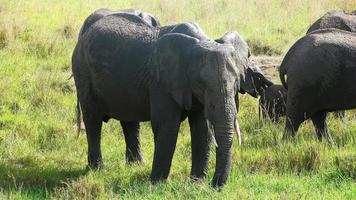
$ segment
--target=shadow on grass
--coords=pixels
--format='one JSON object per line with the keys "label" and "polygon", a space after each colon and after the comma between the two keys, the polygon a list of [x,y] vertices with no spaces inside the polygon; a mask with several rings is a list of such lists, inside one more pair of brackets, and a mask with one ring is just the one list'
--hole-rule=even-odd
{"label": "shadow on grass", "polygon": [[58,168],[54,166],[41,166],[34,163],[23,165],[18,163],[8,162],[0,162],[0,184],[1,192],[7,193],[14,191],[23,191],[20,193],[26,193],[30,195],[35,191],[38,195],[38,193],[42,194],[46,197],[46,193],[53,191],[57,187],[65,184],[65,182],[78,179],[80,176],[85,175],[89,170],[85,168],[76,168],[68,169]]}

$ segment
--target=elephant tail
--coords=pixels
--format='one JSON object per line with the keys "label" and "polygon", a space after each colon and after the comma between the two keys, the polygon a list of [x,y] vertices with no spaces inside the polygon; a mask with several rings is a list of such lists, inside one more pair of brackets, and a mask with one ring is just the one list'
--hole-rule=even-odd
{"label": "elephant tail", "polygon": [[282,63],[279,70],[279,74],[281,82],[284,87],[284,88],[288,89],[287,86],[286,80],[285,78],[287,73],[287,69],[284,67],[282,66],[284,66],[283,63]]}
{"label": "elephant tail", "polygon": [[259,122],[261,119],[261,103],[259,100],[258,110]]}
{"label": "elephant tail", "polygon": [[77,100],[76,111],[76,117],[77,133],[77,138],[79,138],[79,136],[81,129],[81,120],[82,122],[81,115],[81,111],[79,99],[79,96],[77,96]]}

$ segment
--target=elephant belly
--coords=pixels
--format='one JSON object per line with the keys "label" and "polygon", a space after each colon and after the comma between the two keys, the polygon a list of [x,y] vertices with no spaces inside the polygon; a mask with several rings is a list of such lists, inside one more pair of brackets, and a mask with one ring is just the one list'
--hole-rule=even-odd
{"label": "elephant belly", "polygon": [[133,82],[137,81],[135,80],[132,81],[125,79],[123,75],[122,77],[115,77],[115,79],[109,77],[105,77],[105,79],[101,79],[95,81],[95,90],[103,110],[105,114],[110,118],[126,121],[150,121],[150,111],[149,94],[147,88],[139,88]]}
{"label": "elephant belly", "polygon": [[323,98],[321,98],[319,102],[325,102],[325,109],[329,111],[334,111],[338,110],[351,109],[356,108],[356,84],[355,86],[356,80],[356,68],[350,69],[348,69],[348,73],[346,73],[338,80],[336,82],[333,88],[331,88]]}

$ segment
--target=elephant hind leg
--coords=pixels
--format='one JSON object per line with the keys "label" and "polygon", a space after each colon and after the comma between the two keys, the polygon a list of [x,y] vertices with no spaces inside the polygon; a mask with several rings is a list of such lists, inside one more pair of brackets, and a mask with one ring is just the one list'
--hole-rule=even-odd
{"label": "elephant hind leg", "polygon": [[305,119],[305,117],[303,111],[300,106],[290,105],[287,106],[286,115],[286,122],[285,129],[283,137],[283,140],[295,140],[295,137],[300,125]]}
{"label": "elephant hind leg", "polygon": [[81,103],[81,105],[83,113],[83,120],[85,125],[88,147],[88,164],[89,168],[94,169],[101,169],[103,166],[103,164],[101,152],[101,136],[102,120],[104,115],[98,110],[97,106],[94,105],[89,103],[90,104],[85,104]]}
{"label": "elephant hind leg", "polygon": [[317,137],[320,142],[321,142],[323,138],[326,138],[329,144],[331,145],[334,143],[332,138],[329,132],[327,127],[326,120],[327,113],[325,112],[316,112],[311,118],[315,128]]}
{"label": "elephant hind leg", "polygon": [[125,139],[126,147],[126,161],[129,163],[139,162],[143,162],[143,159],[141,151],[139,134],[140,126],[139,122],[132,122],[120,121],[120,123],[122,127]]}
{"label": "elephant hind leg", "polygon": [[199,179],[204,178],[207,174],[207,169],[209,157],[210,150],[211,136],[207,122],[207,121],[204,117],[203,111],[202,111],[192,113],[189,117],[189,122],[191,134],[191,140],[192,158],[191,177],[194,179]]}
{"label": "elephant hind leg", "polygon": [[285,131],[284,130],[283,140],[295,140],[295,137],[300,125],[303,121],[297,118],[290,117],[289,118],[287,114],[286,120]]}

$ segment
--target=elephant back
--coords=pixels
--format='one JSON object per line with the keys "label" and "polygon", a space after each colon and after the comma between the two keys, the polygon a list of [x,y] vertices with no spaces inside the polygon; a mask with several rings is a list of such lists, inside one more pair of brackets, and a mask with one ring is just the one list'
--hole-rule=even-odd
{"label": "elephant back", "polygon": [[146,23],[141,17],[130,14],[122,13],[117,13],[109,15],[103,17],[92,25],[87,31],[87,32],[79,42],[83,43],[86,58],[88,65],[96,68],[96,70],[101,70],[105,68],[117,68],[141,66],[146,62],[150,53],[151,45],[157,36],[156,29]]}
{"label": "elephant back", "polygon": [[144,21],[151,26],[155,27],[159,27],[161,25],[160,24],[159,20],[155,18],[152,14],[144,12],[142,12],[139,10],[132,9],[112,10],[102,8],[95,11],[87,17],[82,26],[79,35],[79,40],[82,35],[86,33],[90,26],[91,26],[100,19],[106,16],[114,14],[118,14],[122,13],[129,14],[136,16],[138,16],[144,20],[142,21]]}
{"label": "elephant back", "polygon": [[356,11],[349,13],[339,10],[335,11],[332,11],[328,12],[311,25],[307,32],[307,34],[320,29],[333,28],[352,32],[356,32]]}

